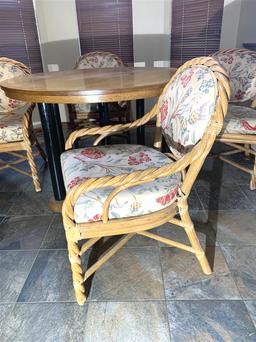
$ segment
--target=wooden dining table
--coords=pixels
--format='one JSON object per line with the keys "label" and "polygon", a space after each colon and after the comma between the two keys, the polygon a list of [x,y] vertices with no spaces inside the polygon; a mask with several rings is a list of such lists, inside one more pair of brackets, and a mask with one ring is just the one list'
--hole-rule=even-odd
{"label": "wooden dining table", "polygon": [[[60,156],[64,149],[64,140],[59,110],[58,104],[106,103],[119,101],[136,100],[136,115],[138,119],[144,115],[144,99],[159,96],[165,85],[174,73],[176,69],[170,68],[152,68],[130,67],[120,67],[122,68],[89,69],[64,71],[45,73],[41,73],[13,78],[1,83],[1,87],[9,98],[20,100],[29,103],[37,103],[39,108],[40,117],[42,125],[52,184],[54,196],[56,203],[63,201],[66,193],[61,169]],[[139,144],[145,144],[145,138],[144,127],[137,128],[137,140]],[[100,115],[104,115],[104,104],[101,110]]]}

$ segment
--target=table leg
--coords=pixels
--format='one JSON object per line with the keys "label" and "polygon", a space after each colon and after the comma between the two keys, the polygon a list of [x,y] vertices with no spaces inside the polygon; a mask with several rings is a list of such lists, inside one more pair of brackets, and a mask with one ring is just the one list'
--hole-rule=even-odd
{"label": "table leg", "polygon": [[45,142],[45,145],[48,158],[49,167],[51,178],[54,196],[56,201],[60,201],[64,200],[66,193],[61,169],[60,156],[64,149],[64,142],[61,124],[58,111],[55,105],[49,104],[38,104],[39,110]]}
{"label": "table leg", "polygon": [[[100,124],[102,126],[108,125],[109,123],[109,118],[108,103],[99,103],[98,106],[99,106]],[[111,137],[107,137],[107,138],[103,140],[104,142],[105,140],[106,144],[111,144]]]}
{"label": "table leg", "polygon": [[[142,117],[143,117],[144,113],[144,99],[140,99],[136,100],[136,118],[138,119]],[[137,143],[141,145],[145,145],[145,127],[143,126],[141,126],[137,128]]]}

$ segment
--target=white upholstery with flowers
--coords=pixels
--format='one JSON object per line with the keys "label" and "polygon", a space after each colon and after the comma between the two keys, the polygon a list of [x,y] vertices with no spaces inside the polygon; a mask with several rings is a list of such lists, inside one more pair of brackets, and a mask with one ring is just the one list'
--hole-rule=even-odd
{"label": "white upholstery with flowers", "polygon": [[[111,175],[115,176],[121,174],[130,173],[136,170],[143,170],[152,167],[159,167],[171,163],[170,159],[160,152],[149,147],[136,145],[110,145],[90,148],[77,149],[64,152],[61,157],[62,169],[65,185],[67,191],[88,178]],[[167,177],[160,178],[153,182],[142,185],[136,186],[121,192],[115,196],[111,202],[109,212],[109,219],[117,218],[144,215],[164,208],[170,205],[175,199],[181,179],[180,174],[175,174]],[[107,188],[103,189],[97,189],[81,195],[74,207],[75,221],[78,223],[101,220],[102,211],[104,202],[113,188]]]}
{"label": "white upholstery with flowers", "polygon": [[252,108],[244,107],[246,106],[229,105],[228,112],[224,120],[224,123],[223,128],[221,133],[242,134],[256,134],[256,110]]}
{"label": "white upholstery with flowers", "polygon": [[[17,65],[13,64],[10,59],[8,62],[0,59],[0,83],[8,79],[19,76],[24,76],[25,72],[24,70]],[[5,94],[3,90],[0,88],[0,113],[3,113],[12,112],[24,106],[25,104],[24,102],[8,98]]]}
{"label": "white upholstery with flowers", "polygon": [[179,74],[177,78],[172,82],[166,90],[161,100],[162,102],[160,109],[162,130],[167,144],[175,156],[179,158],[189,151],[202,137],[210,121],[210,119],[215,110],[216,102],[216,82],[212,73],[209,68],[202,66],[189,67]]}
{"label": "white upholstery with flowers", "polygon": [[243,101],[256,99],[256,52],[245,49],[233,49],[229,50],[219,51],[211,56],[218,61],[218,62],[226,71],[229,77],[230,81],[231,96],[230,100],[234,102],[235,101]]}
{"label": "white upholstery with flowers", "polygon": [[12,114],[0,114],[0,144],[3,143],[14,142],[23,140],[23,133],[22,129],[23,125],[23,116],[24,115],[11,113]]}

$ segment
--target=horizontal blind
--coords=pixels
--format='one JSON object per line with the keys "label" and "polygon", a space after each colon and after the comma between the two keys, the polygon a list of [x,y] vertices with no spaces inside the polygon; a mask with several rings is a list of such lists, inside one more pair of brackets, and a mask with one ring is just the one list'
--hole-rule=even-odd
{"label": "horizontal blind", "polygon": [[134,60],[133,53],[133,36],[132,13],[132,0],[76,0],[77,13],[80,39],[81,52],[82,54],[98,50],[110,52],[118,55],[124,63],[132,64]]}
{"label": "horizontal blind", "polygon": [[171,66],[178,67],[186,61],[194,57],[202,56],[206,56],[213,52],[219,50],[223,11],[224,0],[172,0],[172,20],[171,43]]}
{"label": "horizontal blind", "polygon": [[37,72],[42,71],[42,63],[39,43],[36,24],[33,4],[33,0],[0,0],[0,56],[11,58],[22,62],[30,68],[32,72]]}

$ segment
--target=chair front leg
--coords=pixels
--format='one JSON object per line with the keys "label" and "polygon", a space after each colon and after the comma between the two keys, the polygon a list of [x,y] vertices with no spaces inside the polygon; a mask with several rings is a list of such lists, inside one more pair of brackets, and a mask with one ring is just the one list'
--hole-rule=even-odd
{"label": "chair front leg", "polygon": [[178,204],[179,210],[180,215],[183,226],[190,242],[192,246],[195,251],[195,254],[198,260],[204,274],[208,275],[212,274],[212,271],[207,259],[204,251],[200,243],[195,231],[193,222],[192,221],[189,214],[188,209],[187,199],[181,199]]}
{"label": "chair front leg", "polygon": [[75,290],[76,299],[79,305],[83,305],[85,303],[86,299],[84,282],[83,269],[82,271],[81,261],[80,250],[77,244],[77,243],[68,240],[67,236],[68,246],[69,259],[71,266],[72,274],[74,290]]}
{"label": "chair front leg", "polygon": [[252,172],[250,184],[250,189],[252,190],[256,190],[256,155],[254,158],[254,166]]}

